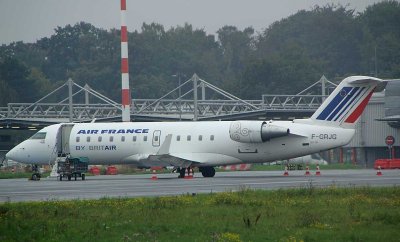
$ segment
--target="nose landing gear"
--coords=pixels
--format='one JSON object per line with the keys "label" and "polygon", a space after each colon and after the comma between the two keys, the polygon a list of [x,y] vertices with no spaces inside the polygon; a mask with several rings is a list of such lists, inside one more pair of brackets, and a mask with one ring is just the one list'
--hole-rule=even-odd
{"label": "nose landing gear", "polygon": [[33,172],[30,179],[31,180],[35,181],[39,181],[41,178],[41,174],[37,165],[36,164],[32,166],[32,172]]}

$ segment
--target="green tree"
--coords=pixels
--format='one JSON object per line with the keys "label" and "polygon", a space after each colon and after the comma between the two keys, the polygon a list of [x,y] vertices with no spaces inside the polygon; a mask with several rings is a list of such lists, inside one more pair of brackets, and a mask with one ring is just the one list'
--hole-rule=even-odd
{"label": "green tree", "polygon": [[341,76],[354,73],[359,73],[360,67],[359,43],[362,39],[362,30],[361,26],[354,18],[354,10],[349,10],[342,6],[329,5],[322,7],[316,6],[310,11],[303,10],[287,18],[272,24],[262,35],[258,44],[258,54],[264,56],[273,53],[279,53],[286,45],[294,43],[302,47],[310,57],[315,60],[324,63],[324,72],[330,76]]}
{"label": "green tree", "polygon": [[[18,96],[18,100],[23,102],[27,102],[32,100],[36,95],[36,89],[33,82],[28,79],[30,72],[26,66],[16,59],[10,57],[6,57],[0,65],[0,79],[7,83],[7,85],[3,84],[3,88],[9,88],[12,94],[16,93]],[[7,89],[3,91],[7,91]]]}
{"label": "green tree", "polygon": [[242,31],[238,30],[235,26],[225,26],[220,29],[217,32],[222,55],[221,72],[223,80],[222,86],[228,90],[234,92],[239,95],[242,93],[241,88],[241,82],[240,77],[246,67],[246,63],[248,62],[254,51],[254,46],[255,42],[254,35],[254,29],[250,27],[246,28]]}
{"label": "green tree", "polygon": [[366,10],[358,16],[358,20],[363,24],[364,38],[361,45],[363,61],[362,60],[363,71],[371,75],[375,75],[375,66],[379,77],[384,77],[391,78],[400,76],[400,3],[397,1],[385,1],[371,5]]}

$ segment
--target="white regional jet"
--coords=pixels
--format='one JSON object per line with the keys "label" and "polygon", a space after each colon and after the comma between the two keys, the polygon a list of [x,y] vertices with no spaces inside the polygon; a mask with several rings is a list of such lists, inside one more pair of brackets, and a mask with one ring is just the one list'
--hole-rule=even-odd
{"label": "white regional jet", "polygon": [[55,161],[60,156],[85,157],[91,165],[98,164],[134,164],[140,167],[164,166],[173,166],[180,169],[180,177],[185,176],[185,169],[191,167],[198,167],[204,177],[213,177],[215,173],[215,166],[245,163],[260,163],[293,158],[345,145],[350,142],[355,132],[355,124],[362,113],[374,91],[382,91],[386,85],[385,81],[376,78],[364,76],[351,76],[343,80],[340,84],[315,113],[308,119],[296,119],[292,121],[220,121],[186,122],[133,122],[111,123],[64,123],[51,125],[42,129],[27,140],[22,142],[6,154],[7,158],[23,163],[32,164],[48,164]]}

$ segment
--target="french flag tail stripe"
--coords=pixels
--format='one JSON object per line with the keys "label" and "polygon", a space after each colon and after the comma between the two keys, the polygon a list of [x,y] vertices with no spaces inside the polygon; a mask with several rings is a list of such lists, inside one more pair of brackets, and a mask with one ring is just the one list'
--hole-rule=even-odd
{"label": "french flag tail stripe", "polygon": [[[363,88],[359,89],[357,93],[353,96],[351,100],[345,107],[336,117],[334,120],[335,121],[336,121],[344,115],[342,114],[347,114],[350,108],[350,105],[354,104],[352,103],[356,103],[360,100],[358,100],[359,96],[360,98],[364,95],[364,91],[367,91],[365,87],[361,87]],[[361,96],[359,95],[362,94]]]}
{"label": "french flag tail stripe", "polygon": [[341,111],[346,104],[348,104],[351,99],[360,88],[359,87],[355,87],[347,94],[345,99],[341,102],[335,110],[329,115],[327,120],[330,121]]}
{"label": "french flag tail stripe", "polygon": [[316,119],[321,120],[326,120],[326,119],[343,99],[347,96],[342,94],[344,93],[348,93],[354,88],[350,87],[343,87],[341,90],[333,99],[327,106],[319,115]]}
{"label": "french flag tail stripe", "polygon": [[367,105],[374,91],[374,88],[368,95],[359,105],[348,117],[345,121],[345,123],[354,123],[360,116]]}
{"label": "french flag tail stripe", "polygon": [[355,124],[366,107],[373,93],[382,91],[386,87],[387,81],[372,77],[366,76],[349,76],[341,81],[341,82],[331,94],[310,118],[311,121],[316,121],[317,125],[328,126],[336,126],[348,129],[355,129]]}

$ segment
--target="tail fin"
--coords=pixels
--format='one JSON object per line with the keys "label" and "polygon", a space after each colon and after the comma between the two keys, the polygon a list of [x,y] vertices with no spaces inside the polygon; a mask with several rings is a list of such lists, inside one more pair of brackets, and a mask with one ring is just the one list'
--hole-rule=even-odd
{"label": "tail fin", "polygon": [[316,122],[321,125],[334,126],[339,126],[353,128],[356,122],[364,110],[374,91],[382,91],[387,83],[380,79],[366,76],[352,76],[344,79],[336,88],[333,92],[323,103],[313,115],[312,114],[311,120]]}

